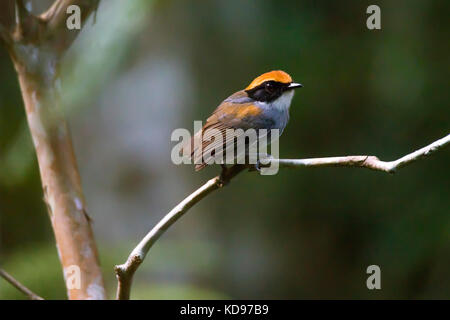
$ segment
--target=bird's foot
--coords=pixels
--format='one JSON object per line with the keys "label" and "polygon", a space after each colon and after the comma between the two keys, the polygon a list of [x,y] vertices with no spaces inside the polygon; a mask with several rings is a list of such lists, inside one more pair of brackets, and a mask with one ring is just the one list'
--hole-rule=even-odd
{"label": "bird's foot", "polygon": [[260,173],[261,173],[261,169],[267,165],[269,160],[273,158],[270,154],[264,153],[260,153],[262,154],[258,154],[257,160],[255,164],[251,167],[249,171],[257,171]]}

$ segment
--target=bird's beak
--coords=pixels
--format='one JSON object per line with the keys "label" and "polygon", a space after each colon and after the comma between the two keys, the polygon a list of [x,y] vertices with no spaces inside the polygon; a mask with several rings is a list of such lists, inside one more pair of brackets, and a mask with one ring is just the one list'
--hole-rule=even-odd
{"label": "bird's beak", "polygon": [[292,83],[286,88],[289,89],[294,89],[303,87],[303,85],[299,83]]}

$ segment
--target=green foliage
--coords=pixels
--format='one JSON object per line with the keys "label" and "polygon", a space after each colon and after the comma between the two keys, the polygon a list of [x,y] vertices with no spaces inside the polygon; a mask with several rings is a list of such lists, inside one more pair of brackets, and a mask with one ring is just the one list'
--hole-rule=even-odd
{"label": "green foliage", "polygon": [[[55,247],[34,245],[26,248],[17,248],[16,253],[8,255],[8,259],[2,263],[2,268],[10,274],[16,279],[31,290],[45,299],[66,299],[66,293],[62,271],[58,258]],[[0,299],[28,299],[23,294],[2,279],[0,279]]]}

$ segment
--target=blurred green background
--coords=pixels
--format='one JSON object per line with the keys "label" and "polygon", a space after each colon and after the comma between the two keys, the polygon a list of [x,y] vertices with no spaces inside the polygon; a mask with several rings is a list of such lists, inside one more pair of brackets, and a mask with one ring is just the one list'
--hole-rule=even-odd
{"label": "blurred green background", "polygon": [[[191,166],[174,166],[170,160],[172,130],[182,127],[193,130],[193,120],[204,120],[225,97],[245,87],[255,76],[273,69],[285,70],[305,86],[294,96],[289,124],[280,141],[280,156],[286,159],[372,153],[385,160],[393,160],[449,133],[449,1],[266,1],[244,0],[198,1],[102,0],[94,24],[91,18],[64,60],[63,99],[71,129],[88,207],[100,252],[108,292],[112,297],[116,284],[112,266],[124,262],[129,252],[153,225],[177,203],[220,170],[214,166],[196,174]],[[132,297],[145,299],[250,298],[254,299],[379,298],[450,298],[450,186],[450,150],[444,151],[391,175],[365,170],[341,168],[305,169],[284,169],[274,176],[260,176],[255,173],[243,173],[228,186],[206,198],[177,223],[157,242],[136,276]],[[5,48],[0,46],[0,266],[43,297],[50,299],[66,299],[62,275],[41,189],[38,168],[26,122],[17,77]],[[366,28],[366,7],[371,4],[380,5],[382,30],[371,31]],[[380,265],[382,290],[366,289],[366,267],[373,264]],[[0,278],[0,300],[25,298]],[[46,8],[51,1],[31,1],[35,14]],[[2,19],[12,19],[11,0],[0,13]]]}

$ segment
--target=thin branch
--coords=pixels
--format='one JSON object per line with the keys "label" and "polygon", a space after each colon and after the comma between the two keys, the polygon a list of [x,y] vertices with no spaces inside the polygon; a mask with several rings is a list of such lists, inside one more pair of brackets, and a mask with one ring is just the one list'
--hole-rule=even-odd
{"label": "thin branch", "polygon": [[[93,11],[97,12],[100,0],[56,0],[53,4],[47,11],[43,13],[40,17],[46,24],[47,37],[55,38],[54,46],[63,53],[72,43],[74,41]],[[72,6],[76,6],[80,8],[81,20],[81,29],[79,30],[75,29],[71,30],[68,29],[66,23],[68,16],[67,9]]]}
{"label": "thin branch", "polygon": [[210,180],[182,201],[165,216],[144,238],[130,254],[126,263],[115,267],[116,276],[118,280],[117,300],[129,300],[133,275],[139,266],[144,260],[147,253],[160,236],[187,211],[202,199],[210,193],[224,186],[234,177],[248,167],[244,165],[236,165],[228,169],[224,169],[220,175]]}
{"label": "thin branch", "polygon": [[26,295],[29,299],[34,300],[44,300],[43,298],[39,296],[23,285],[9,274],[7,272],[0,268],[0,277],[4,278],[4,279],[17,289]]}
{"label": "thin branch", "polygon": [[381,161],[375,156],[369,156],[365,155],[337,157],[301,159],[271,159],[269,163],[277,162],[282,167],[358,167],[390,173],[394,173],[399,169],[408,165],[431,154],[444,147],[450,143],[450,134],[420,149],[393,161]]}
{"label": "thin branch", "polygon": [[[130,254],[127,260],[124,264],[115,266],[115,271],[118,282],[116,297],[119,300],[126,300],[130,298],[133,275],[142,263],[150,249],[163,233],[191,208],[210,193],[224,186],[233,178],[245,169],[250,167],[247,165],[236,165],[228,169],[224,169],[221,175],[210,180],[186,198],[161,219],[159,223],[146,235]],[[397,170],[442,148],[450,143],[450,134],[436,141],[427,146],[402,157],[394,161],[387,162],[379,160],[376,156],[358,156],[334,157],[322,158],[298,159],[270,159],[264,166],[268,166],[272,163],[277,162],[282,167],[360,167],[389,173],[393,173]]]}
{"label": "thin branch", "polygon": [[58,29],[66,27],[67,11],[69,7],[74,5],[79,7],[81,10],[81,18],[83,23],[89,16],[93,10],[97,10],[100,0],[56,0],[53,4],[48,10],[41,15],[41,18],[48,23],[49,28]]}

